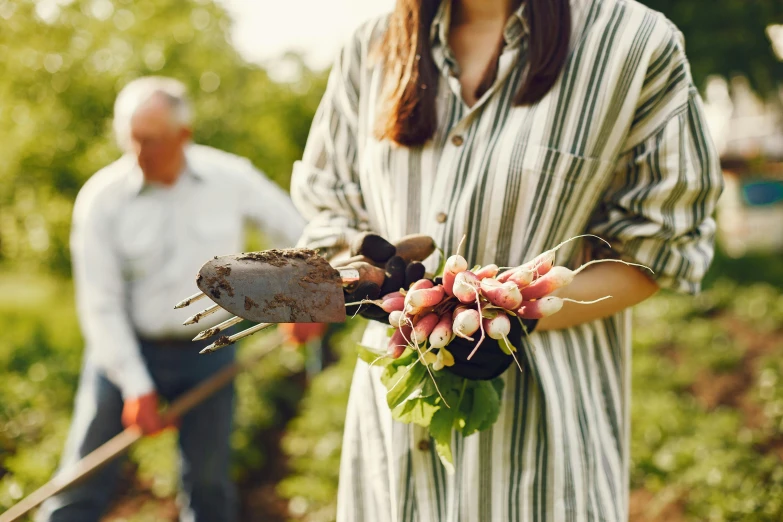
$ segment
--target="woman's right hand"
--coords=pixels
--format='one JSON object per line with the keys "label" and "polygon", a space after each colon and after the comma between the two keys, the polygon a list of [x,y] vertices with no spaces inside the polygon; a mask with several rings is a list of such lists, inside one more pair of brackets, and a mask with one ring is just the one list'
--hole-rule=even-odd
{"label": "woman's right hand", "polygon": [[[366,261],[354,261],[354,263],[362,263],[367,270],[360,270],[360,280],[349,287],[345,289],[345,303],[353,303],[377,299],[385,295],[408,287],[414,282],[424,277],[425,273],[424,265],[418,260],[407,261],[397,254],[397,247],[386,240],[379,235],[370,233],[364,233],[356,238],[352,243],[350,253],[353,260],[363,256]],[[358,314],[366,318],[388,324],[388,314],[379,307],[373,304],[366,303],[361,305],[354,305],[346,307],[346,313],[350,316]],[[373,271],[372,266],[382,266],[383,273]],[[419,257],[430,253],[425,249]]]}

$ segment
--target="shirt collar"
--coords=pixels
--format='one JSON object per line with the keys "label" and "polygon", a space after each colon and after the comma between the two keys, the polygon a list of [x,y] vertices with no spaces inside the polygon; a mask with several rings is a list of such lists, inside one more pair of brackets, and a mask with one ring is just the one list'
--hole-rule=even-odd
{"label": "shirt collar", "polygon": [[526,2],[523,2],[512,14],[506,24],[503,34],[506,45],[511,47],[517,45],[522,38],[529,34],[529,27],[526,20],[525,11]]}
{"label": "shirt collar", "polygon": [[433,46],[437,44],[447,44],[448,40],[448,29],[450,24],[451,12],[451,0],[442,0],[439,6],[430,28],[430,39]]}
{"label": "shirt collar", "polygon": [[[451,12],[452,0],[442,0],[434,18],[430,30],[430,38],[432,46],[442,45],[447,46],[448,42],[448,34],[451,18]],[[526,2],[523,1],[521,5],[515,10],[509,18],[504,29],[503,34],[504,39],[507,46],[515,46],[525,35],[529,34],[529,28],[524,13]]]}
{"label": "shirt collar", "polygon": [[[129,183],[134,194],[140,194],[152,188],[152,184],[146,182],[140,168],[133,157],[129,155],[128,159],[132,165],[129,175]],[[203,182],[206,178],[204,173],[199,171],[199,167],[195,163],[192,156],[191,147],[185,148],[185,165],[178,181],[184,178],[191,179],[197,182]]]}

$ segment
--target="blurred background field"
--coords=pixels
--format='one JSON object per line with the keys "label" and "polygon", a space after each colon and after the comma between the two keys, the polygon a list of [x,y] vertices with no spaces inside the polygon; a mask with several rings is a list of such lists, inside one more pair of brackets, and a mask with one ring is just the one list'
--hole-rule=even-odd
{"label": "blurred background field", "polygon": [[[286,189],[292,162],[299,158],[328,70],[313,66],[305,54],[288,54],[261,64],[250,62],[232,44],[232,20],[224,4],[205,0],[0,0],[0,249],[0,513],[50,478],[61,452],[83,354],[69,277],[68,238],[71,208],[78,189],[91,174],[118,156],[109,131],[113,98],[124,82],[145,73],[178,77],[189,86],[197,109],[196,140],[248,157]],[[722,152],[727,182],[720,213],[720,248],[699,298],[661,294],[637,307],[633,375],[631,519],[635,521],[783,521],[783,187],[783,4],[778,1],[716,0],[707,11],[698,0],[651,0],[646,3],[670,16],[684,31],[694,75],[706,98],[714,136]],[[293,349],[279,350],[237,380],[234,476],[242,491],[243,521],[333,520],[343,415],[362,323],[358,319],[346,327],[333,327],[324,343],[327,368],[313,377],[305,372],[305,354]],[[118,501],[106,521],[175,521],[176,460],[172,435],[142,441],[131,452]],[[264,245],[261,238],[248,236],[248,249]],[[241,348],[245,352],[264,339],[251,339]],[[265,16],[276,16],[272,3]],[[378,13],[392,4],[380,2]]]}

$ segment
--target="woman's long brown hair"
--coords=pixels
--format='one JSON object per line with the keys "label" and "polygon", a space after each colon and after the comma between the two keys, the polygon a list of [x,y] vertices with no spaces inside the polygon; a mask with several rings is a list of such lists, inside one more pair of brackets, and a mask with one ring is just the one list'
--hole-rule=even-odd
{"label": "woman's long brown hair", "polygon": [[[385,76],[381,96],[382,104],[376,121],[375,134],[378,139],[388,139],[404,146],[422,145],[434,135],[436,125],[435,102],[438,83],[438,71],[432,57],[430,38],[430,28],[441,0],[398,0],[378,50],[385,65]],[[514,98],[514,105],[529,105],[537,102],[551,89],[561,72],[568,54],[571,26],[570,0],[526,0],[524,14],[531,33],[527,35],[526,71]],[[497,73],[497,63],[502,47],[501,45],[479,84],[477,98],[492,85]]]}

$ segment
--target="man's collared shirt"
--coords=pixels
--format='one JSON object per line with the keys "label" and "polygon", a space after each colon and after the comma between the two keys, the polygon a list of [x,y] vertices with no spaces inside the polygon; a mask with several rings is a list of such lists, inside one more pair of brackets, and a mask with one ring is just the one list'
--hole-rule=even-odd
{"label": "man's collared shirt", "polygon": [[305,224],[286,193],[256,169],[248,160],[206,146],[192,145],[186,149],[186,167],[173,186],[146,183],[134,157],[126,156],[100,171],[86,183],[76,200],[71,241],[79,315],[90,356],[122,390],[124,396],[131,397],[152,391],[154,387],[139,352],[138,338],[161,339],[186,339],[228,317],[227,313],[221,312],[188,327],[181,325],[186,318],[212,303],[202,300],[182,310],[174,310],[173,305],[179,300],[198,291],[194,278],[201,266],[214,256],[240,252],[244,246],[244,225],[249,222],[261,229],[274,247],[288,247],[295,244]]}

